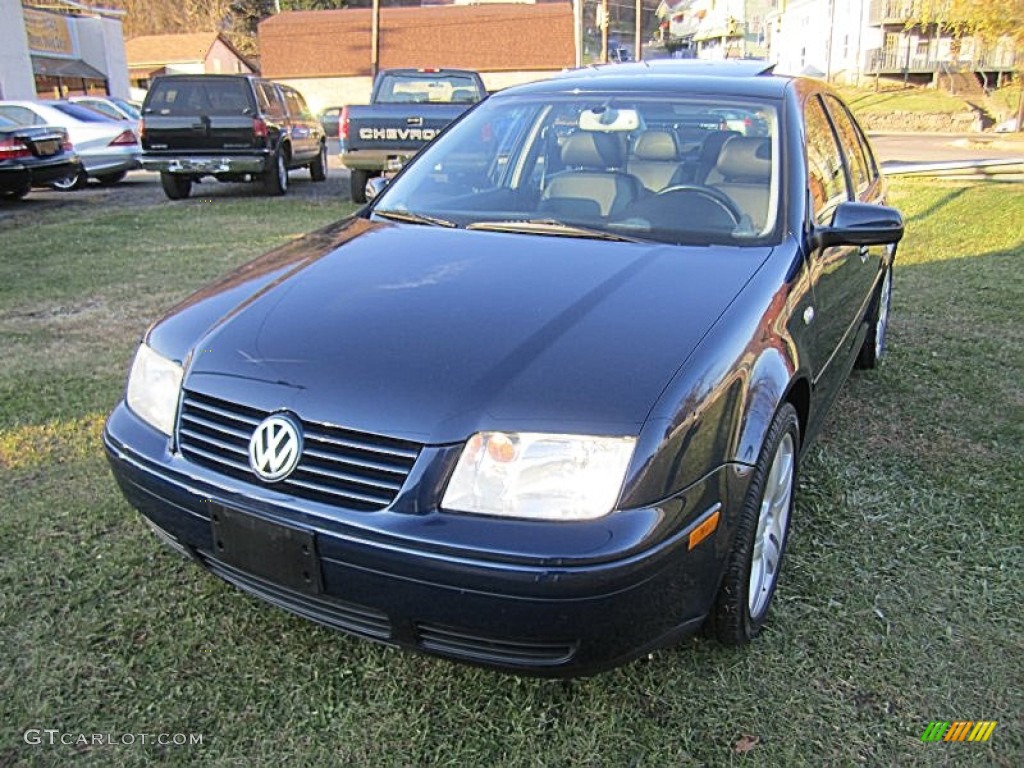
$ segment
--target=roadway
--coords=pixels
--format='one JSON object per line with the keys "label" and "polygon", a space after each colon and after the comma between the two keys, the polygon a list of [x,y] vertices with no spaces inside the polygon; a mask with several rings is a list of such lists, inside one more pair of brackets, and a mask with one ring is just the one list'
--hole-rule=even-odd
{"label": "roadway", "polygon": [[880,161],[884,163],[910,163],[1020,159],[1024,162],[1024,136],[994,134],[968,135],[910,133],[869,133],[871,142]]}

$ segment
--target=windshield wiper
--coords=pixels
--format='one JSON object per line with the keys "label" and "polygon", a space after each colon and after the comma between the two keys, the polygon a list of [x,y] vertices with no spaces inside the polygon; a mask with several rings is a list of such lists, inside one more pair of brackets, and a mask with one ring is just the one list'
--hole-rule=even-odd
{"label": "windshield wiper", "polygon": [[606,231],[570,224],[552,219],[533,219],[518,221],[513,220],[505,221],[491,221],[477,222],[466,225],[466,229],[548,235],[597,239],[612,241],[640,243],[644,241],[637,238]]}
{"label": "windshield wiper", "polygon": [[442,218],[416,213],[409,211],[385,210],[373,209],[372,214],[384,218],[401,222],[453,228],[458,227],[455,223]]}

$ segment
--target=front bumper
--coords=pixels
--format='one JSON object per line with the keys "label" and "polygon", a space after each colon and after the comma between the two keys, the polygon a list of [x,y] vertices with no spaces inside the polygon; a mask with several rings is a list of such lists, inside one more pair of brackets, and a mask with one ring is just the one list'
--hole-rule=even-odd
{"label": "front bumper", "polygon": [[268,166],[267,155],[225,156],[191,155],[157,156],[143,154],[141,163],[145,170],[187,175],[250,174],[264,173]]}
{"label": "front bumper", "polygon": [[[528,524],[432,511],[421,514],[378,512],[323,514],[316,504],[267,491],[266,487],[219,475],[168,451],[168,441],[140,422],[122,403],[109,418],[104,438],[113,473],[125,495],[167,542],[239,588],[312,620],[377,641],[496,668],[546,676],[588,675],[631,659],[697,630],[711,607],[732,537],[733,522],[726,499],[743,497],[748,476],[743,468],[726,466],[656,507],[618,512],[601,522]],[[223,508],[306,532],[314,540],[320,590],[294,589],[234,566],[218,557],[210,514]],[[523,529],[546,530],[552,539],[572,540],[573,557],[559,557],[550,546],[543,556],[509,545]],[[688,533],[714,509],[723,509],[723,521],[715,534],[691,551],[686,550]],[[458,533],[460,523],[471,517],[473,525],[490,527],[490,546],[467,547]],[[589,540],[597,557],[580,556],[578,541]]]}

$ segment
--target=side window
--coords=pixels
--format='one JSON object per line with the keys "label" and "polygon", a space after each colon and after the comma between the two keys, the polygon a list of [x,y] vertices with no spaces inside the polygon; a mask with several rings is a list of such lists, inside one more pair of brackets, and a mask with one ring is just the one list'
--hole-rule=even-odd
{"label": "side window", "polygon": [[263,89],[269,106],[266,114],[275,118],[282,119],[286,116],[283,102],[277,88],[273,85],[269,83],[260,83],[259,87]]}
{"label": "side window", "polygon": [[267,114],[270,110],[270,104],[265,90],[262,84],[257,84],[254,89],[257,100],[258,107],[260,114]]}
{"label": "side window", "polygon": [[878,166],[869,142],[859,124],[850,115],[853,123],[862,152],[864,156],[867,168],[867,171],[873,182],[880,176]]}
{"label": "side window", "polygon": [[811,97],[805,106],[806,147],[808,167],[808,182],[815,223],[826,225],[830,223],[836,207],[842,202],[848,200],[848,194],[841,154],[822,104],[817,97]]}
{"label": "side window", "polygon": [[282,88],[281,90],[285,97],[289,113],[295,117],[302,117],[307,119],[311,117],[305,104],[302,98],[298,92],[289,88]]}
{"label": "side window", "polygon": [[867,163],[852,119],[841,102],[830,95],[825,97],[849,170],[855,197],[859,197],[865,193],[871,182],[870,174],[867,169]]}

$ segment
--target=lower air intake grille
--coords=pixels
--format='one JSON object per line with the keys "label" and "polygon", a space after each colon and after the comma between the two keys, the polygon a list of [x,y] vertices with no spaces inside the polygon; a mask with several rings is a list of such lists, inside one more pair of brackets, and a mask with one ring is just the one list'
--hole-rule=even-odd
{"label": "lower air intake grille", "polygon": [[[270,485],[297,496],[360,511],[373,511],[386,508],[393,502],[418,456],[421,446],[415,443],[336,427],[303,421],[303,451],[297,468],[285,480]],[[259,483],[248,464],[249,441],[256,427],[270,413],[186,390],[183,399],[178,429],[178,445],[183,455],[191,461],[231,476]]]}
{"label": "lower air intake grille", "polygon": [[464,631],[432,624],[420,623],[417,627],[420,647],[429,651],[484,662],[507,665],[534,666],[556,666],[569,662],[576,651],[573,644],[552,644],[489,638],[468,633]]}
{"label": "lower air intake grille", "polygon": [[368,608],[338,601],[319,598],[281,587],[242,571],[201,553],[201,560],[213,573],[242,590],[272,604],[305,618],[336,629],[380,640],[389,640],[391,636],[391,625],[386,615]]}

